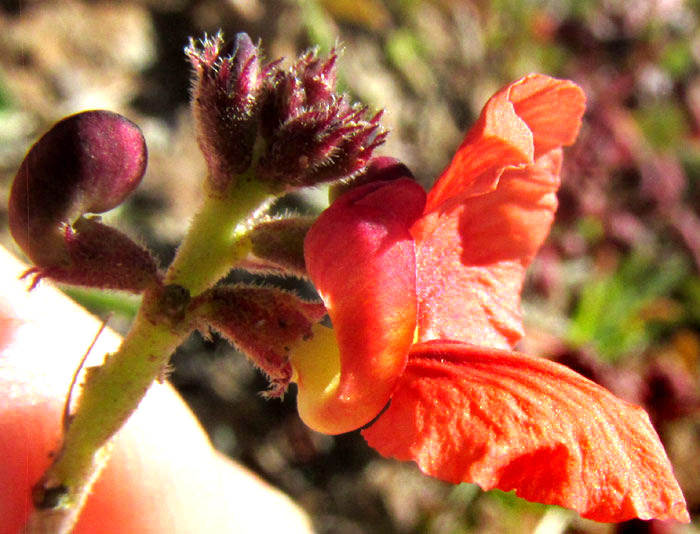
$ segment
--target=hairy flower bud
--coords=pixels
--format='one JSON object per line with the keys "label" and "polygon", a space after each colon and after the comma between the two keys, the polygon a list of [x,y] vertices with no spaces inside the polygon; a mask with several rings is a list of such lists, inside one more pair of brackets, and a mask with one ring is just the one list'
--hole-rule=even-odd
{"label": "hairy flower bud", "polygon": [[96,110],[77,114],[61,120],[31,148],[21,165],[12,186],[9,204],[9,226],[14,239],[37,267],[31,271],[39,278],[47,276],[63,282],[140,291],[147,280],[156,276],[157,268],[150,254],[118,231],[82,217],[86,213],[102,213],[120,204],[140,183],[146,168],[147,152],[144,139],[138,126],[122,116],[108,111]]}
{"label": "hairy flower bud", "polygon": [[238,34],[233,43],[225,46],[222,33],[196,43],[192,40],[186,51],[195,72],[192,94],[192,104],[197,130],[198,142],[208,166],[210,191],[214,193],[224,191],[236,181],[236,176],[246,171],[253,164],[256,178],[271,185],[273,190],[290,189],[343,179],[362,171],[375,148],[384,142],[386,134],[379,123],[381,112],[369,117],[367,108],[350,102],[347,96],[336,93],[337,73],[337,55],[333,51],[327,60],[321,60],[316,51],[305,52],[289,69],[282,69],[280,59],[261,66],[261,51],[246,34]]}
{"label": "hairy flower bud", "polygon": [[259,50],[246,33],[239,33],[233,42],[228,45],[224,43],[223,35],[219,33],[214,37],[206,37],[198,44],[192,40],[186,51],[195,72],[192,94],[192,106],[196,123],[198,143],[207,163],[210,174],[210,184],[215,191],[222,191],[233,181],[236,174],[240,174],[250,166],[257,132],[259,105],[258,94],[262,85],[263,73],[260,66]]}
{"label": "hairy flower bud", "polygon": [[306,98],[307,105],[312,105],[322,104],[329,101],[335,95],[337,80],[337,71],[336,67],[337,59],[337,54],[333,52],[326,62],[322,62],[314,52],[309,52],[301,58],[297,67]]}
{"label": "hairy flower bud", "polygon": [[266,149],[257,166],[256,174],[261,180],[282,185],[289,189],[334,181],[351,176],[363,169],[375,148],[384,142],[386,135],[380,124],[381,112],[367,118],[367,107],[351,104],[346,96],[337,94],[335,88],[337,55],[333,52],[327,61],[322,62],[314,51],[303,55],[289,70],[278,70],[265,85],[261,113],[261,132],[266,142]]}
{"label": "hairy flower bud", "polygon": [[152,255],[121,232],[94,219],[80,218],[73,227],[66,225],[62,227],[63,242],[70,261],[67,265],[62,263],[40,267],[35,267],[27,271],[24,276],[34,276],[31,285],[32,289],[43,278],[50,278],[63,283],[106,289],[124,290],[139,293],[157,278],[157,266]]}

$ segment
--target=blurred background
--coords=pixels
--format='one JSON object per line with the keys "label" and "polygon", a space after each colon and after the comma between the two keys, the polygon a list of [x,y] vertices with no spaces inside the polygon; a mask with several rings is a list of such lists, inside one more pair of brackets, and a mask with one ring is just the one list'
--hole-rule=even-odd
{"label": "blurred background", "polygon": [[[567,150],[558,216],[551,235],[531,269],[523,304],[528,334],[520,349],[565,363],[625,398],[646,407],[667,449],[695,520],[692,526],[638,521],[615,525],[596,524],[561,509],[528,503],[503,492],[484,493],[471,484],[453,486],[422,476],[413,465],[386,460],[367,447],[358,432],[330,438],[310,431],[297,418],[293,391],[283,401],[264,401],[257,393],[267,388],[264,379],[224,341],[193,336],[174,356],[171,378],[205,425],[215,446],[293,496],[311,515],[319,533],[465,533],[700,533],[700,2],[696,0],[638,0],[634,2],[594,0],[299,0],[150,0],[114,2],[2,0],[0,12],[0,241],[18,254],[7,231],[6,201],[11,181],[27,149],[51,124],[65,115],[89,108],[106,108],[125,114],[143,128],[150,152],[148,173],[136,195],[107,218],[154,250],[163,266],[168,264],[197,204],[205,166],[196,146],[188,104],[190,73],[182,51],[189,39],[222,29],[229,38],[241,30],[262,41],[268,58],[293,57],[312,45],[326,51],[339,44],[342,88],[374,109],[386,109],[384,124],[392,133],[380,153],[402,158],[427,187],[447,163],[488,96],[507,82],[533,71],[575,80],[588,94],[588,110],[577,146]],[[128,297],[69,290],[69,294],[100,315],[116,310],[110,324],[124,332],[139,302]],[[283,199],[277,209],[311,213],[324,207],[320,193]],[[277,284],[311,295],[309,288],[293,280],[271,280]],[[233,280],[250,279],[234,272]]]}

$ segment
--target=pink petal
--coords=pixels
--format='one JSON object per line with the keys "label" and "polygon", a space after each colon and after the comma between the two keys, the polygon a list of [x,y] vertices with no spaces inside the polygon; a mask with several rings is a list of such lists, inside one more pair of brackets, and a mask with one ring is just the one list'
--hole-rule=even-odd
{"label": "pink petal", "polygon": [[413,346],[405,372],[387,411],[363,433],[370,445],[386,456],[415,461],[426,474],[454,483],[475,482],[485,489],[513,490],[524,499],[572,508],[584,517],[600,521],[615,522],[635,517],[689,521],[684,499],[663,448],[644,410],[615,397],[607,391],[565,367],[547,360],[509,351],[488,350],[461,343],[433,342]]}
{"label": "pink petal", "polygon": [[485,193],[495,187],[502,173],[509,167],[521,167],[533,163],[535,159],[552,149],[572,144],[576,138],[585,106],[585,96],[579,87],[570,81],[560,80],[537,74],[531,74],[510,84],[491,97],[484,107],[478,121],[468,133],[452,161],[439,178],[429,194],[426,211],[432,211],[464,198]]}
{"label": "pink petal", "polygon": [[526,269],[548,233],[557,206],[556,191],[559,185],[561,150],[555,150],[539,158],[535,164],[521,169],[509,169],[504,172],[496,189],[486,194],[465,199],[448,210],[430,212],[410,229],[416,241],[418,297],[419,301],[418,340],[449,339],[498,348],[511,348],[523,336],[519,306],[521,289]]}
{"label": "pink petal", "polygon": [[298,403],[301,417],[311,427],[324,433],[340,433],[355,429],[373,419],[385,405],[404,367],[415,330],[416,313],[415,250],[408,228],[422,214],[426,195],[420,186],[411,180],[400,179],[389,182],[376,182],[362,186],[340,197],[319,218],[307,235],[305,242],[305,256],[309,275],[325,304],[333,324],[340,353],[340,374],[337,387],[330,381],[327,386],[312,391],[310,376],[316,374],[316,368],[329,365],[325,361],[311,362],[294,357],[293,364],[298,373],[299,396]]}

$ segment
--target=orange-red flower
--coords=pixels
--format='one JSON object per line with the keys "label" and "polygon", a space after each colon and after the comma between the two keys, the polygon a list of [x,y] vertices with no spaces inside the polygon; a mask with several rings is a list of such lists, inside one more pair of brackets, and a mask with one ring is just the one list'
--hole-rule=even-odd
{"label": "orange-red flower", "polygon": [[324,212],[306,236],[305,251],[308,271],[328,310],[334,330],[317,326],[313,340],[296,347],[292,356],[301,417],[320,432],[338,433],[356,429],[378,417],[363,433],[369,444],[385,456],[415,461],[424,473],[452,482],[475,482],[485,489],[513,490],[526,499],[570,507],[585,517],[601,521],[622,521],[633,517],[690,520],[670,464],[646,413],[561,365],[511,350],[522,335],[519,301],[525,270],[548,232],[556,207],[563,147],[575,141],[586,99],[576,84],[533,74],[505,87],[491,98],[450,164],[428,195],[410,178],[370,183],[346,193]]}

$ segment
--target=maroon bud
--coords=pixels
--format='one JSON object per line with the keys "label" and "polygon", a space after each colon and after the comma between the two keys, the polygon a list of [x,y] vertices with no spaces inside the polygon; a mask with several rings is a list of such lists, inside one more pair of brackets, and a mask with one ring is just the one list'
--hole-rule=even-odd
{"label": "maroon bud", "polygon": [[330,182],[352,177],[358,173],[362,172],[371,158],[375,149],[385,142],[388,132],[382,130],[380,123],[381,111],[369,120],[348,121],[350,132],[341,139],[326,162],[320,162],[315,167],[307,180],[307,184]]}
{"label": "maroon bud", "polygon": [[386,135],[381,129],[378,115],[369,120],[357,117],[357,110],[342,112],[343,104],[335,104],[328,108],[307,111],[291,119],[277,130],[266,151],[260,160],[256,170],[257,177],[264,181],[281,184],[289,188],[294,188],[335,181],[349,177],[363,170],[375,149],[384,142]]}
{"label": "maroon bud", "polygon": [[381,112],[368,119],[366,107],[350,104],[346,98],[335,93],[337,57],[334,52],[326,62],[320,61],[314,51],[304,55],[287,71],[278,70],[266,81],[262,97],[261,132],[267,146],[256,168],[256,176],[261,180],[290,189],[343,179],[362,171],[369,160],[375,148],[384,142],[386,134],[379,123]]}
{"label": "maroon bud", "polygon": [[260,107],[259,100],[263,77],[260,66],[260,51],[247,34],[239,33],[231,44],[225,46],[221,33],[212,38],[204,37],[199,46],[192,40],[186,51],[195,72],[192,94],[192,105],[197,131],[198,143],[207,163],[210,175],[209,182],[214,191],[222,191],[235,181],[235,175],[242,173],[250,166],[257,134]]}
{"label": "maroon bud", "polygon": [[308,276],[305,265],[304,254],[304,239],[309,229],[315,221],[315,217],[293,217],[266,221],[254,227],[248,235],[252,243],[252,256],[246,259],[241,266],[246,269],[253,272],[292,275],[304,278]]}
{"label": "maroon bud", "polygon": [[128,237],[114,228],[105,225],[94,219],[80,218],[73,227],[66,225],[61,228],[63,242],[69,262],[35,267],[26,272],[24,276],[33,276],[31,287],[35,287],[42,278],[50,278],[63,283],[106,289],[122,290],[139,293],[158,280],[158,270],[154,259],[148,251],[135,243]]}
{"label": "maroon bud", "polygon": [[197,75],[193,84],[192,104],[197,127],[198,142],[209,167],[211,190],[222,192],[234,182],[235,176],[247,170],[256,160],[255,173],[257,178],[272,185],[277,190],[290,189],[343,179],[362,171],[376,147],[384,142],[386,135],[379,122],[382,113],[367,118],[367,108],[352,104],[336,91],[337,72],[335,51],[326,61],[321,61],[315,51],[305,53],[288,70],[281,69],[279,60],[260,66],[261,53],[246,34],[239,34],[233,45],[225,46],[221,34],[213,38],[206,38],[198,45],[192,41],[186,51]]}
{"label": "maroon bud", "polygon": [[312,336],[312,325],[323,318],[326,312],[322,303],[307,302],[291,294],[278,289],[269,288],[224,286],[214,288],[197,297],[201,317],[214,329],[218,331],[251,359],[270,380],[270,388],[265,395],[272,397],[282,397],[292,377],[292,370],[288,355],[293,343]]}
{"label": "maroon bud", "polygon": [[268,143],[272,142],[277,131],[288,121],[297,115],[304,109],[305,101],[304,89],[300,79],[295,74],[293,70],[284,71],[279,69],[274,69],[266,80],[261,98],[261,133],[264,140]]}
{"label": "maroon bud", "polygon": [[146,168],[147,152],[144,139],[138,126],[122,116],[108,111],[97,110],[84,112],[66,118],[59,122],[32,147],[23,161],[12,186],[9,204],[9,226],[14,239],[34,263],[41,268],[60,265],[67,268],[70,264],[69,252],[65,243],[66,227],[85,213],[102,213],[120,204],[140,183]]}

